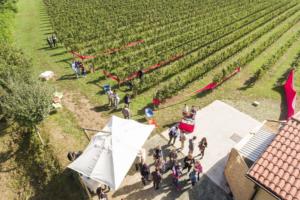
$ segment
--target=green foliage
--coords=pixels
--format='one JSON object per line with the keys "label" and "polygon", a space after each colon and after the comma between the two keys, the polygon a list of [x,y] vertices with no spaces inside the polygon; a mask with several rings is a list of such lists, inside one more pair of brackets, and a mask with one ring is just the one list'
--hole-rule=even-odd
{"label": "green foliage", "polygon": [[[261,45],[255,48],[253,48],[251,52],[241,57],[236,61],[223,68],[227,73],[232,73],[236,68],[237,67],[243,67],[261,53],[267,48],[275,42],[287,31],[296,23],[300,21],[300,16],[298,15],[295,19],[290,22],[285,24],[283,28],[276,32],[262,43]],[[294,42],[298,38],[300,33],[298,32],[295,36],[290,39],[284,44],[281,47],[278,51],[274,53],[271,58],[264,63],[253,75],[254,76],[249,79],[249,84],[252,84],[257,80],[262,77],[263,74],[279,59]],[[223,74],[223,71],[222,73],[216,74],[213,80],[217,82],[219,82],[223,78],[221,74]]]}
{"label": "green foliage", "polygon": [[52,90],[45,84],[38,81],[33,81],[29,84],[17,79],[16,82],[9,82],[8,86],[10,90],[6,95],[3,95],[0,101],[0,105],[3,113],[3,115],[6,119],[14,121],[18,123],[22,127],[32,128],[39,124],[48,115],[51,109],[52,97]]}
{"label": "green foliage", "polygon": [[16,160],[19,162],[19,166],[23,168],[26,173],[27,171],[27,177],[31,179],[29,180],[34,187],[38,189],[42,189],[52,180],[54,176],[60,172],[61,168],[56,158],[53,156],[54,154],[49,146],[43,146],[39,140],[37,134],[33,133],[27,134],[21,134],[21,138],[20,136],[16,137],[19,144],[19,151],[17,155],[18,156]]}
{"label": "green foliage", "polygon": [[[78,0],[73,1],[63,0],[44,0],[48,13],[51,17],[53,27],[64,44],[69,48],[79,50],[83,55],[92,54],[100,55],[96,61],[95,65],[117,75],[119,77],[127,77],[138,69],[144,69],[167,60],[178,54],[184,55],[183,62],[178,61],[173,63],[181,63],[179,67],[175,66],[169,67],[169,64],[163,65],[159,68],[169,68],[168,72],[161,73],[157,70],[149,76],[141,86],[141,91],[147,90],[161,81],[170,77],[194,65],[232,42],[232,40],[225,42],[229,35],[235,35],[235,39],[243,34],[234,34],[235,31],[244,30],[248,27],[253,27],[252,23],[256,21],[262,22],[261,17],[268,21],[296,5],[294,1],[290,2],[274,0],[262,1],[235,0],[221,1],[204,0],[202,1],[146,0],[141,3],[135,0],[127,4],[120,0],[109,1],[101,0],[97,1],[91,0],[84,1]],[[108,55],[103,56],[101,53],[108,49],[119,48],[131,42],[142,38],[145,42],[136,46]],[[154,73],[155,78],[151,78]]]}
{"label": "green foliage", "polygon": [[0,43],[3,42],[11,41],[11,36],[13,21],[14,15],[16,11],[17,13],[16,0],[0,0],[0,39]]}
{"label": "green foliage", "polygon": [[0,107],[1,115],[7,120],[11,120],[18,123],[22,127],[33,129],[37,125],[49,114],[51,108],[52,96],[52,90],[45,84],[33,78],[30,73],[30,63],[20,51],[6,44],[3,44],[3,48],[0,49]]}
{"label": "green foliage", "polygon": [[[279,24],[285,21],[291,15],[297,12],[299,5],[291,10],[282,15],[281,15],[257,31],[253,32],[247,36],[232,45],[230,45],[227,49],[219,51],[204,62],[199,65],[195,65],[187,70],[185,74],[181,73],[180,76],[182,81],[178,83],[178,82],[176,77],[171,81],[161,86],[161,92],[164,99],[171,97],[177,94],[177,92],[185,87],[185,86],[198,79],[205,74],[233,55],[237,53],[242,49],[246,48],[250,44],[259,38],[264,34],[268,32],[274,28]],[[223,71],[214,78],[214,81],[218,82],[223,78],[224,74],[228,74],[232,72],[236,69],[237,65],[243,66],[247,63],[253,59],[262,52],[269,46],[273,43],[283,34],[288,30],[300,20],[300,16],[299,14],[292,20],[291,20],[284,25],[283,28],[276,32],[271,36],[261,45],[254,50],[244,56],[241,57],[236,61],[229,65],[225,68],[226,72]],[[250,26],[246,28],[245,32],[241,31],[237,33],[243,35],[251,30]],[[258,25],[263,22],[255,22],[252,26]]]}

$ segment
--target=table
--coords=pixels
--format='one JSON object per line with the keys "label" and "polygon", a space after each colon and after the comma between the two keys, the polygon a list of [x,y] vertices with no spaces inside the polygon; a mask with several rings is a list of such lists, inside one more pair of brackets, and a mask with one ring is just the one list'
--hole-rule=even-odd
{"label": "table", "polygon": [[194,131],[194,127],[195,127],[194,121],[193,119],[185,118],[183,119],[182,119],[178,126],[180,130],[186,133],[192,133]]}

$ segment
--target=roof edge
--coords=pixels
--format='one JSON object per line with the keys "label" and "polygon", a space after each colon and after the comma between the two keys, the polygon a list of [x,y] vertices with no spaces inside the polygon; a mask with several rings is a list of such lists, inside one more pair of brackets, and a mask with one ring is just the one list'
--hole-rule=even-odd
{"label": "roof edge", "polygon": [[[266,187],[265,186],[254,179],[247,173],[245,176],[247,177],[245,178],[247,178],[253,182],[261,188],[271,195],[275,198],[279,200],[283,199],[282,198],[278,196],[278,195],[271,191]],[[250,170],[252,167],[248,170],[250,171]]]}

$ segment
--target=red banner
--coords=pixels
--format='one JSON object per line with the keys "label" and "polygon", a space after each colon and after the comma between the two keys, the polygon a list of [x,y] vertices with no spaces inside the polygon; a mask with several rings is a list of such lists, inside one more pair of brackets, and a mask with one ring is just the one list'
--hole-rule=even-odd
{"label": "red banner", "polygon": [[73,51],[69,52],[74,55],[72,56],[75,56],[79,58],[83,61],[87,59],[92,59],[96,57],[94,56],[86,56],[82,55],[77,52]]}
{"label": "red banner", "polygon": [[237,69],[228,76],[223,79],[219,82],[218,83],[214,82],[210,83],[202,88],[194,92],[196,93],[200,93],[208,90],[212,90],[214,89],[225,82],[226,81],[231,78],[235,75],[240,72],[241,68],[239,66]]}
{"label": "red banner", "polygon": [[293,68],[290,72],[286,82],[284,85],[285,92],[286,96],[287,108],[288,109],[287,113],[287,117],[288,119],[292,117],[293,116],[295,112],[296,98],[296,91],[294,87],[294,70]]}

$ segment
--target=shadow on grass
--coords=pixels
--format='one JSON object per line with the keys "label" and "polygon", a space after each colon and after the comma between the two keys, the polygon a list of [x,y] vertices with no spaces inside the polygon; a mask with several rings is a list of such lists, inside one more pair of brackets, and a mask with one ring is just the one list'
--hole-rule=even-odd
{"label": "shadow on grass", "polygon": [[286,101],[284,87],[280,85],[281,86],[276,86],[272,89],[275,91],[279,93],[281,97],[280,109],[280,113],[279,120],[286,120],[287,116],[287,110]]}
{"label": "shadow on grass", "polygon": [[64,55],[69,52],[65,51],[67,50],[64,50],[61,52],[50,55],[52,57]]}
{"label": "shadow on grass", "polygon": [[18,145],[18,149],[16,152],[16,157],[15,159],[20,169],[35,192],[28,199],[34,200],[38,200],[43,199],[43,200],[62,199],[60,200],[86,199],[82,188],[77,183],[78,179],[74,178],[72,171],[67,169],[63,170],[60,165],[55,156],[50,146],[46,145],[46,146],[41,145],[37,135],[34,133],[20,133],[17,135],[15,140]]}
{"label": "shadow on grass", "polygon": [[111,109],[107,106],[109,105],[104,105],[100,106],[97,106],[91,109],[92,110],[96,112],[101,112],[108,111]]}
{"label": "shadow on grass", "polygon": [[240,90],[244,91],[253,87],[254,87],[255,84],[257,80],[257,76],[254,75],[252,76],[244,82],[243,86],[237,89]]}
{"label": "shadow on grass", "polygon": [[68,169],[67,169],[62,172],[53,176],[49,183],[39,190],[37,190],[35,195],[29,198],[31,200],[42,200],[40,199],[47,200],[59,199],[64,200],[73,200],[78,199],[87,200],[88,198],[83,191],[79,182],[74,175],[73,172]]}
{"label": "shadow on grass", "polygon": [[69,80],[73,80],[77,79],[76,75],[73,73],[71,74],[69,74],[61,76],[58,80],[57,78],[57,81]]}
{"label": "shadow on grass", "polygon": [[55,61],[57,63],[65,63],[70,64],[70,61],[73,60],[73,57],[68,57],[70,58],[67,58]]}
{"label": "shadow on grass", "polygon": [[[36,50],[48,50],[46,51],[51,50],[55,50],[63,48],[62,46],[58,46],[54,48],[52,48],[47,45],[48,46],[45,45],[45,47],[42,47]],[[45,43],[46,45],[46,37],[45,39]]]}
{"label": "shadow on grass", "polygon": [[[99,84],[100,82],[106,79],[104,76],[99,76],[99,77],[93,80],[87,82],[87,84],[93,84],[97,86],[102,88],[102,85]],[[105,93],[104,89],[102,92],[101,90],[101,94],[105,94]]]}

